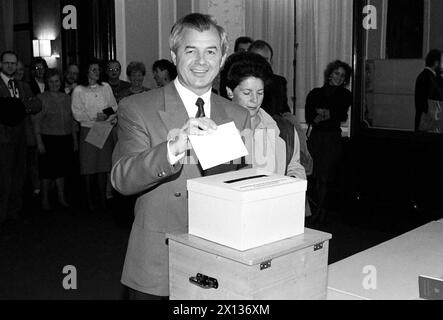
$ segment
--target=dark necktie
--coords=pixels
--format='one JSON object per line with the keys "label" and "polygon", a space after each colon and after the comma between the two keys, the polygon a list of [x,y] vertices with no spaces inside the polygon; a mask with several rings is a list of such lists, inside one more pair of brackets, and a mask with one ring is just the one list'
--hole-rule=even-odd
{"label": "dark necktie", "polygon": [[204,106],[204,102],[202,98],[199,97],[195,103],[198,108],[198,110],[195,117],[197,118],[201,117],[205,117],[205,114],[203,106]]}
{"label": "dark necktie", "polygon": [[12,91],[12,97],[17,97],[17,96],[14,80],[10,79],[8,82],[9,89]]}

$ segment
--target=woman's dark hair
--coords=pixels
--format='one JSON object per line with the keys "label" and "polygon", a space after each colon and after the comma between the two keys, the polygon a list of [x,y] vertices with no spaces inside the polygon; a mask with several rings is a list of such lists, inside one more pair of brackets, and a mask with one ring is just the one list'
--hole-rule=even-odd
{"label": "woman's dark hair", "polygon": [[31,66],[31,71],[34,72],[37,65],[38,64],[42,64],[46,72],[48,70],[48,66],[46,60],[41,57],[34,57],[33,59],[32,57],[30,68]]}
{"label": "woman's dark hair", "polygon": [[433,67],[434,63],[436,62],[440,63],[442,56],[443,52],[441,50],[437,49],[433,49],[427,54],[426,59],[426,67]]}
{"label": "woman's dark hair", "polygon": [[324,82],[325,84],[329,83],[329,79],[332,73],[336,70],[340,68],[343,68],[345,72],[345,78],[343,83],[342,86],[346,86],[349,84],[352,73],[352,69],[348,64],[344,62],[339,60],[335,60],[327,65],[326,69],[324,73]]}
{"label": "woman's dark hair", "polygon": [[152,71],[155,72],[156,69],[158,69],[162,71],[165,70],[167,70],[170,79],[172,80],[176,78],[177,76],[176,66],[171,62],[170,61],[165,59],[163,59],[155,61],[152,67]]}
{"label": "woman's dark hair", "polygon": [[233,91],[241,82],[250,77],[254,77],[262,80],[265,86],[267,86],[273,75],[272,69],[270,65],[266,60],[266,59],[259,55],[251,52],[241,52],[233,54],[228,57],[220,74],[220,92],[221,96],[228,98],[226,87],[228,87]]}
{"label": "woman's dark hair", "polygon": [[103,70],[101,61],[95,58],[91,58],[86,64],[84,64],[80,67],[80,71],[79,80],[78,84],[86,87],[89,86],[88,75],[90,66],[93,65],[97,64],[99,66],[100,74],[99,80],[97,82],[98,85],[102,85]]}
{"label": "woman's dark hair", "polygon": [[48,82],[50,78],[55,77],[53,76],[58,76],[61,82],[63,81],[62,76],[58,69],[52,68],[51,68],[47,70],[45,76],[45,81]]}
{"label": "woman's dark hair", "polygon": [[126,75],[129,77],[134,72],[140,71],[144,77],[146,73],[146,68],[144,64],[145,63],[134,61],[133,61],[129,63],[126,70]]}

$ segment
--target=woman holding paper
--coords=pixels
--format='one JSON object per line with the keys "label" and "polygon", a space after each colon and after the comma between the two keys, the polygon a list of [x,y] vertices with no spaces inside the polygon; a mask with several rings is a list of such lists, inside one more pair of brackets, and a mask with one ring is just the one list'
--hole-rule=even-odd
{"label": "woman holding paper", "polygon": [[280,136],[280,130],[275,120],[261,108],[264,96],[264,91],[265,85],[272,75],[272,69],[265,59],[259,55],[248,52],[241,52],[230,56],[227,60],[221,74],[221,84],[226,86],[226,91],[227,97],[249,111],[251,118],[251,126],[253,133],[251,137],[251,156],[250,160],[254,168],[259,168],[276,173],[306,179],[305,171],[303,167],[300,163],[300,146],[298,136],[293,125],[291,128],[293,135],[293,143],[289,146]]}
{"label": "woman holding paper", "polygon": [[[106,130],[107,126],[115,125],[116,117],[117,104],[109,84],[102,82],[100,78],[101,71],[100,64],[97,60],[93,60],[86,64],[83,71],[78,85],[74,90],[72,94],[72,110],[74,117],[80,124],[80,142],[79,146],[80,168],[80,174],[84,177],[85,189],[88,207],[90,211],[94,212],[100,209],[106,211],[106,193],[108,182],[108,174],[111,169],[112,154],[114,146],[114,142],[110,130]],[[102,131],[102,138],[106,140],[101,144],[89,134],[93,126],[99,122],[103,124],[95,125],[93,132]],[[94,200],[94,192],[97,193],[98,203]]]}
{"label": "woman holding paper", "polygon": [[58,202],[63,207],[68,207],[65,195],[65,177],[69,168],[65,165],[70,163],[73,155],[73,151],[78,148],[76,126],[72,116],[70,96],[60,91],[61,83],[61,74],[55,69],[48,69],[46,76],[46,80],[49,90],[37,96],[42,101],[42,111],[34,116],[34,127],[39,155],[39,170],[42,188],[41,199],[42,209],[46,211],[51,209],[49,198],[49,193],[51,180],[55,180]]}

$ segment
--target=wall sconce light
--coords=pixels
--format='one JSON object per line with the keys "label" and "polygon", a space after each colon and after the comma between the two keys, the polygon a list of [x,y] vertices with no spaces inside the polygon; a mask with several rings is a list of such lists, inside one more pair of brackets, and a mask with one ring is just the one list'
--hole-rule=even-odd
{"label": "wall sconce light", "polygon": [[36,57],[50,57],[52,54],[51,44],[51,40],[33,40],[33,56]]}

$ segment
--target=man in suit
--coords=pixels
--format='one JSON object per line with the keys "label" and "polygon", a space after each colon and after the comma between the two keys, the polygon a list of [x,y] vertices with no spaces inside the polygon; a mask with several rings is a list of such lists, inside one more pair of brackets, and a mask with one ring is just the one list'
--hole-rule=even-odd
{"label": "man in suit", "polygon": [[18,59],[17,54],[11,51],[6,51],[1,54],[0,81],[0,224],[9,219],[17,219],[22,207],[23,201],[22,197],[26,168],[26,141],[25,120],[26,114],[35,113],[41,111],[41,104],[35,104],[27,98],[21,82],[14,79],[14,75],[16,71]]}
{"label": "man in suit", "polygon": [[[262,106],[263,109],[272,116],[276,115],[276,114],[280,115],[285,113],[290,112],[287,96],[287,80],[283,77],[274,73],[271,79],[265,89],[265,94]],[[273,50],[271,46],[266,42],[262,40],[256,40],[249,46],[248,51],[258,54],[265,58],[272,67],[273,61]]]}
{"label": "man in suit", "polygon": [[62,89],[61,90],[65,93],[72,96],[72,92],[77,85],[78,80],[79,76],[79,67],[75,64],[69,64],[66,69],[66,71],[64,75],[64,84]]}
{"label": "man in suit", "polygon": [[438,84],[441,78],[440,74],[443,68],[443,52],[437,49],[433,49],[426,55],[426,68],[417,76],[415,87],[415,108],[416,110],[414,127],[415,131],[419,131],[419,126],[422,114],[426,114],[428,111],[428,99],[439,100],[443,100],[443,88]]}
{"label": "man in suit", "polygon": [[226,164],[203,172],[200,166],[189,159],[185,152],[189,149],[188,135],[198,135],[207,134],[223,123],[233,121],[240,131],[250,127],[249,113],[244,109],[211,92],[212,83],[225,61],[228,43],[226,33],[210,16],[194,13],[184,17],[174,25],[169,38],[172,59],[177,68],[178,77],[164,87],[123,99],[119,105],[118,116],[118,142],[114,151],[111,178],[113,186],[124,195],[139,194],[135,207],[135,217],[130,236],[122,277],[122,283],[130,288],[130,299],[156,299],[165,298],[169,295],[168,250],[165,234],[172,232],[188,233],[187,193],[186,184],[187,179],[238,169],[238,166]]}

